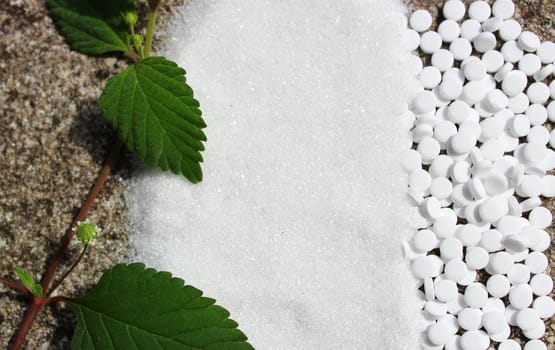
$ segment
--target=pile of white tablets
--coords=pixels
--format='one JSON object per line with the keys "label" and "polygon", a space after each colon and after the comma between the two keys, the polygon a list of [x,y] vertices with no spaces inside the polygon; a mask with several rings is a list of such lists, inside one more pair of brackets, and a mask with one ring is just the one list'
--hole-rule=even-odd
{"label": "pile of white tablets", "polygon": [[[555,315],[555,302],[550,296],[554,283],[546,272],[548,261],[544,253],[550,246],[550,236],[545,230],[553,223],[550,211],[542,206],[542,197],[555,197],[555,176],[546,174],[555,167],[555,134],[544,126],[547,120],[555,122],[555,62],[555,43],[541,42],[536,34],[522,30],[521,25],[512,18],[515,8],[511,0],[497,0],[491,5],[485,1],[474,1],[467,7],[461,0],[447,0],[442,9],[444,18],[435,31],[431,30],[432,16],[423,9],[410,14],[407,42],[410,48],[428,56],[431,65],[424,67],[419,60],[418,76],[423,88],[415,97],[408,115],[413,120],[412,137],[415,146],[402,154],[402,165],[408,174],[408,195],[415,204],[415,224],[417,231],[410,241],[404,243],[404,250],[411,263],[412,273],[422,282],[421,295],[424,317],[429,323],[423,338],[422,349],[471,350],[546,350],[546,345],[540,340],[545,332],[544,320]],[[527,340],[523,344],[511,338],[517,327]]]}

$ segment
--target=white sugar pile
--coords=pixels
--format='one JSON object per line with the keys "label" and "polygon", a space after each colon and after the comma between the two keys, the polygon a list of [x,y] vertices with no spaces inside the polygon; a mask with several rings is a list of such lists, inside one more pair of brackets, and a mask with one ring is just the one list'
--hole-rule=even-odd
{"label": "white sugar pile", "polygon": [[406,27],[405,9],[398,0],[319,1],[315,0],[271,0],[193,1],[182,9],[163,54],[185,67],[206,119],[208,140],[204,166],[204,182],[192,186],[182,178],[150,170],[139,172],[128,196],[129,212],[135,234],[130,239],[138,261],[176,273],[227,308],[258,350],[334,349],[413,349],[418,341],[419,315],[415,284],[400,250],[400,242],[412,234],[404,219],[410,207],[405,198],[406,180],[399,165],[400,154],[411,142],[400,113],[415,90],[413,56],[402,46]]}

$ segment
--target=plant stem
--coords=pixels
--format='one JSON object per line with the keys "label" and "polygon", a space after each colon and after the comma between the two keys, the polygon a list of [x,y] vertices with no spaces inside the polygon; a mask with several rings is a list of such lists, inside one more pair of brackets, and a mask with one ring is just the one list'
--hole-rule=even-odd
{"label": "plant stem", "polygon": [[24,294],[28,297],[32,297],[33,295],[26,287],[18,283],[8,280],[1,278],[0,279],[0,284],[3,284]]}
{"label": "plant stem", "polygon": [[46,305],[47,299],[43,297],[39,297],[33,296],[33,301],[31,305],[26,312],[25,317],[16,334],[13,342],[10,349],[13,350],[20,350],[25,342],[26,336],[31,328],[34,321],[40,312],[44,307]]}
{"label": "plant stem", "polygon": [[121,153],[122,143],[118,140],[112,150],[105,163],[81,209],[66,232],[66,233],[61,246],[48,268],[41,282],[43,290],[47,293],[51,282],[58,268],[62,261],[74,235],[77,222],[84,220],[88,211],[92,205],[105,182],[113,166],[119,158]]}
{"label": "plant stem", "polygon": [[74,269],[79,263],[85,254],[87,250],[88,246],[88,244],[86,244],[83,249],[82,251],[76,260],[72,265],[53,286],[47,294],[47,297],[51,297],[50,296],[59,286],[65,279]]}
{"label": "plant stem", "polygon": [[156,20],[157,9],[154,9],[149,12],[149,17],[147,25],[147,30],[145,44],[144,55],[145,57],[149,57],[151,52],[152,45]]}
{"label": "plant stem", "polygon": [[[74,235],[77,222],[85,220],[86,215],[104,184],[112,168],[121,156],[122,143],[118,140],[112,149],[107,159],[85,201],[77,215],[66,232],[61,246],[54,257],[42,279],[41,284],[46,297],[39,297],[33,296],[33,301],[31,305],[28,309],[22,322],[14,338],[14,342],[11,346],[10,350],[20,350],[25,342],[26,336],[39,313],[49,301],[48,297],[50,284],[58,268],[62,262]],[[66,273],[59,283],[68,275]]]}

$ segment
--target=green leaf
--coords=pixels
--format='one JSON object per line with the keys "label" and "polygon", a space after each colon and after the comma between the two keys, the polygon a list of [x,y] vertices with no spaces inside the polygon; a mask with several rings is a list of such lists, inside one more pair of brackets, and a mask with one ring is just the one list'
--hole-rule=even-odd
{"label": "green leaf", "polygon": [[25,287],[27,287],[32,294],[38,297],[43,297],[43,290],[41,285],[36,282],[32,275],[28,272],[20,268],[16,268],[15,271],[21,281]]}
{"label": "green leaf", "polygon": [[214,304],[214,300],[202,296],[202,292],[193,287],[184,285],[184,280],[173,278],[169,272],[158,272],[153,269],[146,269],[142,263],[127,264],[119,264],[105,272],[96,287],[85,296],[72,302],[76,312],[78,321],[72,343],[73,350],[89,349],[108,350],[114,349],[183,350],[248,350],[255,349],[246,341],[247,337],[237,328],[237,323],[229,318],[229,312],[223,308]]}
{"label": "green leaf", "polygon": [[194,184],[202,180],[202,171],[200,165],[203,159],[200,153],[204,148],[202,141],[206,141],[206,137],[202,129],[207,126],[201,117],[198,100],[194,99],[192,89],[186,84],[185,71],[175,63],[163,57],[149,57],[134,64],[108,81],[100,102],[105,119],[118,131],[120,138],[137,157],[151,166],[156,166],[164,170],[170,169],[174,174],[182,174]]}
{"label": "green leaf", "polygon": [[110,52],[128,50],[127,37],[127,33],[128,27],[124,21],[123,14],[135,11],[135,0],[46,0],[50,15],[54,20],[65,37],[73,49],[88,54],[98,55]]}

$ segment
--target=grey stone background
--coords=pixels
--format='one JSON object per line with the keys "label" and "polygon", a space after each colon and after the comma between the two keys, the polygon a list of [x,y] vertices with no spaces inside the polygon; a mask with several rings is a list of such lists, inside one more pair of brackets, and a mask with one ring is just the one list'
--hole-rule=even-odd
{"label": "grey stone background", "polygon": [[[39,0],[1,0],[0,5],[0,171],[0,277],[15,279],[13,268],[20,267],[32,272],[38,280],[57,248],[63,234],[79,209],[113,142],[113,133],[103,120],[97,103],[107,78],[123,70],[126,66],[125,59],[106,57],[93,58],[71,51],[48,17],[44,2]],[[125,156],[114,171],[89,214],[90,219],[104,229],[101,236],[72,275],[60,287],[58,293],[68,296],[80,296],[97,281],[103,271],[125,257],[127,244],[124,195],[131,168],[131,157]],[[46,310],[35,324],[28,338],[27,349],[69,349],[74,320],[70,311],[61,305]],[[538,33],[543,40],[554,40],[555,0],[527,0],[517,2],[517,16],[525,28]],[[0,349],[6,348],[25,311],[26,302],[22,297],[0,285]],[[159,19],[160,26],[164,27],[171,17],[172,10],[187,0],[165,0]],[[416,0],[408,3],[411,8],[426,8],[437,15],[443,0]],[[550,350],[555,350],[555,325],[551,322],[546,336]],[[551,275],[555,270],[555,250],[550,250]],[[73,249],[68,254],[67,261],[72,261],[80,251]],[[550,201],[549,206],[553,210],[555,201]],[[145,8],[144,2],[140,2],[143,13]]]}

